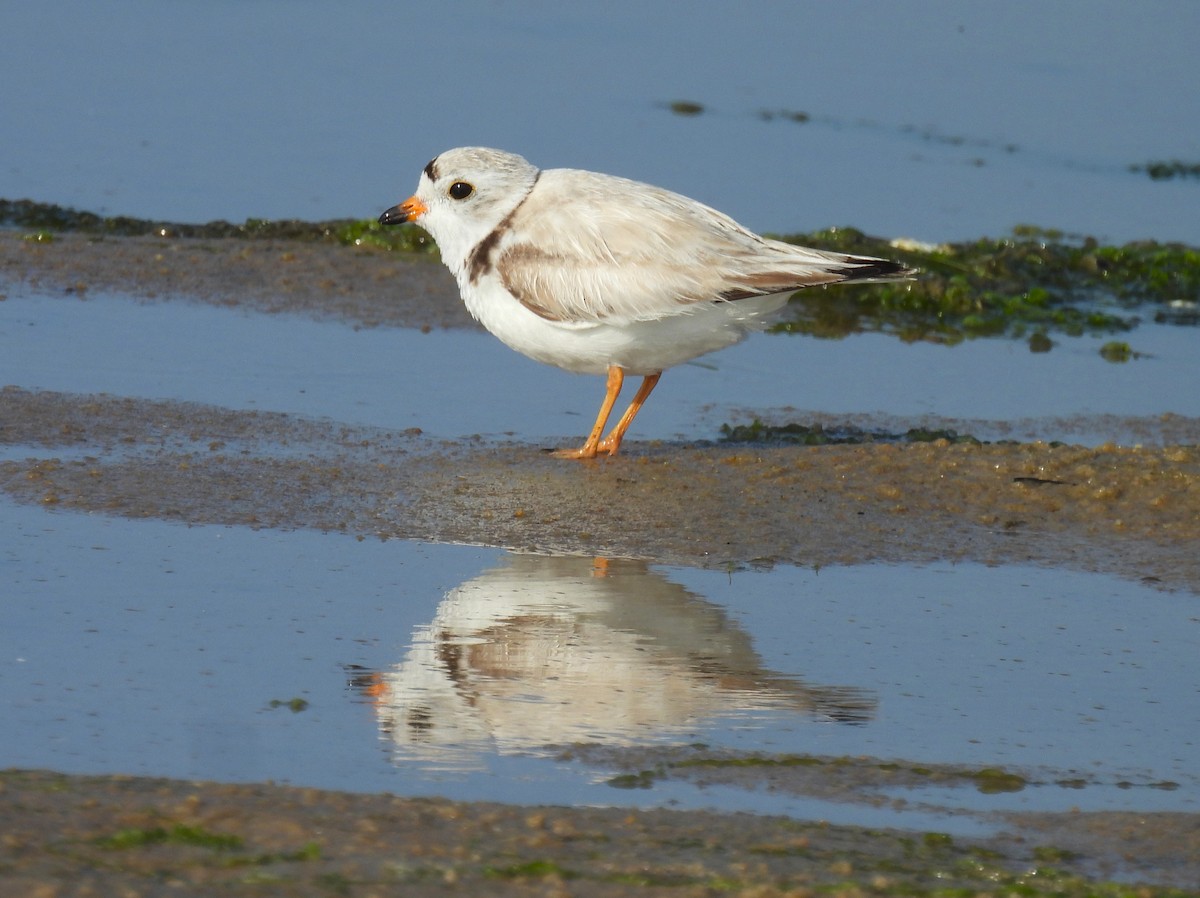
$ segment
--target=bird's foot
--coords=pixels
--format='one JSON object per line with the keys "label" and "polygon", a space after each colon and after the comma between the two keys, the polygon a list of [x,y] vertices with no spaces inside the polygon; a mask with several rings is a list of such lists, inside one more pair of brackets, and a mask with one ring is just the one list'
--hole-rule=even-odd
{"label": "bird's foot", "polygon": [[620,446],[620,440],[614,441],[607,438],[596,443],[587,443],[576,449],[560,449],[551,451],[550,455],[557,458],[582,460],[587,459],[594,459],[600,456],[615,456]]}
{"label": "bird's foot", "polygon": [[576,449],[562,449],[550,450],[549,453],[552,457],[564,459],[588,459],[595,458],[596,454],[596,450],[593,446],[590,450],[587,446]]}

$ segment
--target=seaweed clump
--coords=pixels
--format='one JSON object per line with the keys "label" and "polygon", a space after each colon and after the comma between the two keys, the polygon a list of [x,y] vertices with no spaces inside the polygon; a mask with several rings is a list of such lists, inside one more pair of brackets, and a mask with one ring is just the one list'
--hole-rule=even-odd
{"label": "seaweed clump", "polygon": [[123,216],[106,216],[52,204],[23,200],[0,199],[0,225],[32,231],[39,240],[58,232],[74,232],[103,236],[124,237],[269,239],[335,243],[414,253],[435,254],[437,248],[425,231],[417,227],[384,229],[376,220],[338,219],[315,222],[292,219],[275,220],[251,218],[240,224],[219,220],[200,224],[172,222]]}
{"label": "seaweed clump", "polygon": [[807,290],[794,295],[787,319],[772,330],[836,339],[859,332],[887,332],[907,341],[923,340],[952,344],[973,337],[1002,336],[1031,339],[1031,346],[1047,347],[1047,333],[1070,335],[1119,333],[1134,328],[1146,307],[1159,321],[1170,320],[1163,311],[1194,306],[1200,298],[1200,249],[1181,244],[1144,241],[1105,246],[1093,238],[1069,238],[1058,232],[1020,226],[1010,237],[931,246],[869,237],[854,229],[838,228],[782,238],[787,241],[832,250],[900,259],[921,270],[914,281],[868,285],[852,290]]}

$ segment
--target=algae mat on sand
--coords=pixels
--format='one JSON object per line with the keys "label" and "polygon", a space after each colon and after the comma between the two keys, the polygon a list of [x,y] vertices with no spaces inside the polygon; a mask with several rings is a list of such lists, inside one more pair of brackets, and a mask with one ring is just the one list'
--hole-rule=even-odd
{"label": "algae mat on sand", "polygon": [[1078,872],[1095,864],[1089,854],[1119,850],[1131,858],[1134,875],[1146,872],[1135,858],[1158,859],[1165,842],[1193,859],[1190,865],[1167,867],[1171,881],[1194,875],[1198,834],[1194,819],[1094,815],[1046,830],[1026,839],[964,840],[942,834],[871,830],[756,816],[649,810],[526,807],[361,795],[266,785],[219,785],[146,778],[73,777],[37,772],[0,772],[4,838],[0,842],[0,893],[31,896],[284,895],[307,896],[435,895],[690,896],[930,895],[1163,896],[1190,894],[1169,886],[1114,884]]}

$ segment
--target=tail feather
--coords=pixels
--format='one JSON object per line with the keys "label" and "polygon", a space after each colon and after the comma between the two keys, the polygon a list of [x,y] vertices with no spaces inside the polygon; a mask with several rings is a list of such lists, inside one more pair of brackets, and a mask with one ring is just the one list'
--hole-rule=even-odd
{"label": "tail feather", "polygon": [[849,264],[829,269],[830,273],[838,275],[845,281],[873,282],[913,278],[917,270],[901,263],[869,257],[853,256],[845,256],[843,261]]}
{"label": "tail feather", "polygon": [[918,271],[901,263],[872,257],[837,254],[797,247],[797,255],[803,253],[802,264],[787,268],[783,267],[740,276],[732,281],[734,285],[723,291],[718,298],[729,301],[767,295],[778,295],[794,292],[808,287],[848,282],[869,283],[908,279],[914,277]]}

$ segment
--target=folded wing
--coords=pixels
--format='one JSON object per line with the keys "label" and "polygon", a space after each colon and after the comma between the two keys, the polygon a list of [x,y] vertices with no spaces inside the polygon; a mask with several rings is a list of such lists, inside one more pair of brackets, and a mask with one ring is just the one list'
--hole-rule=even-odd
{"label": "folded wing", "polygon": [[792,292],[806,287],[852,280],[888,280],[912,276],[913,270],[886,260],[809,249],[759,237],[716,210],[672,192],[615,177],[571,170],[544,170],[536,190],[512,217],[509,238],[496,242],[492,264],[508,289],[522,304],[545,319],[567,322],[624,322],[656,319],[686,313],[698,303],[729,301]]}

